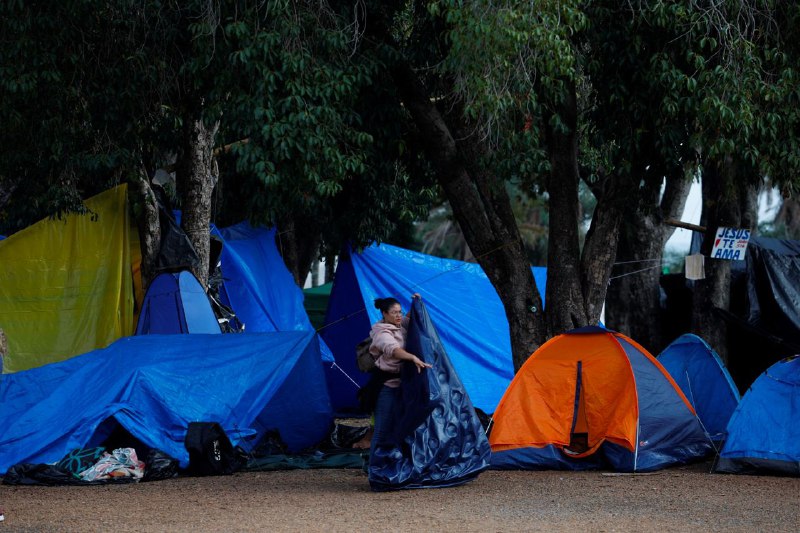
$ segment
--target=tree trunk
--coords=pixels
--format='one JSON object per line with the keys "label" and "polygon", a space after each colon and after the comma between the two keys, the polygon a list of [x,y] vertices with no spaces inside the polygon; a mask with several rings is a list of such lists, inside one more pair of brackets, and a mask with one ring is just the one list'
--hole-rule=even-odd
{"label": "tree trunk", "polygon": [[336,255],[333,253],[328,253],[325,257],[325,272],[324,283],[328,283],[333,281],[335,272],[336,259]]}
{"label": "tree trunk", "polygon": [[661,233],[661,226],[655,213],[646,214],[636,213],[636,221],[627,220],[621,234],[617,255],[621,263],[615,271],[616,277],[610,281],[607,302],[607,326],[629,336],[647,348],[653,353],[658,353],[662,347],[660,299],[660,288],[661,260],[664,242]]}
{"label": "tree trunk", "polygon": [[2,363],[3,358],[8,355],[8,342],[4,332],[2,328],[0,328],[0,373],[2,373],[2,369],[3,367]]}
{"label": "tree trunk", "polygon": [[570,84],[568,94],[556,112],[568,131],[563,131],[552,125],[552,120],[547,120],[546,137],[551,169],[548,181],[549,209],[548,266],[546,296],[547,308],[546,317],[549,336],[589,324],[581,284],[582,279],[578,225],[579,199],[578,193],[579,175],[577,160],[578,141],[577,132],[577,105],[574,85]]}
{"label": "tree trunk", "polygon": [[775,217],[774,222],[775,229],[783,232],[786,237],[794,239],[800,238],[800,202],[794,197],[783,197],[781,205]]}
{"label": "tree trunk", "polygon": [[194,274],[203,286],[207,286],[209,270],[211,202],[218,175],[218,170],[213,154],[216,133],[219,126],[218,122],[209,128],[200,117],[193,120],[188,120],[184,128],[184,141],[183,152],[176,168],[176,184],[182,205],[181,226],[192,244],[200,260],[200,265]]}
{"label": "tree trunk", "polygon": [[727,335],[727,323],[713,311],[716,307],[728,311],[730,304],[730,261],[710,257],[717,229],[721,227],[739,227],[741,223],[741,210],[744,202],[742,185],[744,177],[738,172],[741,168],[728,157],[721,161],[707,161],[704,165],[702,180],[703,198],[703,208],[702,221],[706,228],[701,252],[705,257],[705,279],[694,281],[692,324],[692,331],[705,340],[719,355],[724,362],[728,364]]}
{"label": "tree trunk", "polygon": [[141,281],[143,290],[147,289],[155,276],[155,267],[161,244],[161,237],[158,206],[155,195],[146,174],[143,170],[136,177],[134,193],[137,214],[136,221],[140,239],[141,261]]}
{"label": "tree trunk", "polygon": [[291,215],[281,218],[278,222],[278,232],[276,236],[276,241],[287,269],[291,272],[296,284],[302,288],[313,263],[318,255],[318,251],[321,240],[321,233],[311,220],[300,218]]}
{"label": "tree trunk", "polygon": [[320,264],[319,260],[313,260],[311,266],[311,283],[312,287],[316,287],[316,286],[320,285],[319,280],[319,268]]}
{"label": "tree trunk", "polygon": [[629,336],[643,345],[653,353],[659,353],[671,339],[665,339],[660,301],[660,287],[661,265],[665,243],[674,232],[673,228],[662,223],[665,218],[678,218],[682,213],[692,183],[682,175],[667,179],[664,195],[660,194],[661,172],[647,177],[653,183],[641,196],[641,203],[636,203],[629,216],[624,219],[620,233],[620,241],[616,256],[620,264],[614,272],[617,277],[611,280],[606,302],[606,317],[608,326]]}
{"label": "tree trunk", "polygon": [[541,298],[537,289],[504,185],[503,180],[484,172],[479,163],[485,149],[469,132],[475,131],[464,125],[456,107],[448,106],[453,112],[446,119],[434,105],[418,77],[407,64],[402,62],[396,65],[393,75],[404,104],[418,127],[442,187],[468,244],[499,295],[508,319],[514,369],[518,370],[529,356],[545,339],[542,318]]}
{"label": "tree trunk", "polygon": [[617,250],[622,213],[618,206],[616,198],[609,197],[599,200],[594,212],[590,228],[586,236],[581,261],[581,283],[583,295],[584,307],[588,324],[597,324],[600,320],[604,304],[606,300],[609,281]]}

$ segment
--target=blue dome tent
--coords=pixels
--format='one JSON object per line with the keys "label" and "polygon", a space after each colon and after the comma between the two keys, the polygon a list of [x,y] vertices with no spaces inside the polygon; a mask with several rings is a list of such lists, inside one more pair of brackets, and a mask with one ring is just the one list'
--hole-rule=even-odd
{"label": "blue dome tent", "polygon": [[724,440],[728,423],[740,400],[740,395],[729,373],[720,358],[704,340],[694,334],[685,334],[675,340],[659,354],[658,359],[678,385],[694,408],[705,430],[713,441],[720,442]]}
{"label": "blue dome tent", "polygon": [[727,473],[769,473],[800,476],[800,380],[800,356],[795,356],[775,363],[759,376],[743,397],[727,427],[728,437],[721,452],[715,471]]}
{"label": "blue dome tent", "polygon": [[145,295],[136,330],[135,335],[191,333],[221,333],[220,327],[207,295],[193,274],[187,271],[159,274],[151,283]]}

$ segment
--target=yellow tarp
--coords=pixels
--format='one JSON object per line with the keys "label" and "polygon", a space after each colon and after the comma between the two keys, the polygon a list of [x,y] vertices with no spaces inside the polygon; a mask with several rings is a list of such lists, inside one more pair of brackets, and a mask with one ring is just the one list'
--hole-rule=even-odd
{"label": "yellow tarp", "polygon": [[8,338],[9,352],[3,360],[3,371],[7,373],[19,371],[58,361],[102,347],[133,332],[133,290],[129,236],[130,228],[127,204],[127,186],[121,185],[85,201],[85,205],[96,215],[69,215],[59,220],[43,220],[0,242],[0,326]]}

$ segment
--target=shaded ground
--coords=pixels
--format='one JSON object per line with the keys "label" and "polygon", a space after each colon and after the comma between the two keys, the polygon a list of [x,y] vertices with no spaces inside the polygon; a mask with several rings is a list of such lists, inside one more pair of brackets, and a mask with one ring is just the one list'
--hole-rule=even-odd
{"label": "shaded ground", "polygon": [[457,488],[371,493],[365,474],[356,469],[241,473],[226,477],[184,478],[128,485],[76,487],[20,487],[0,485],[0,506],[5,512],[5,522],[0,523],[0,533],[22,531],[365,531],[385,530],[492,531],[800,531],[800,478],[719,475],[708,473],[708,463],[665,470],[651,475],[610,475],[598,472],[486,472],[470,484]]}

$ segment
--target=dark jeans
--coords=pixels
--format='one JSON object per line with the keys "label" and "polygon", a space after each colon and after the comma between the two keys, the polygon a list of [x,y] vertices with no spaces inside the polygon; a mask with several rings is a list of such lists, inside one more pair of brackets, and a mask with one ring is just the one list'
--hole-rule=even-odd
{"label": "dark jeans", "polygon": [[391,424],[394,418],[394,413],[399,401],[399,388],[391,388],[384,385],[380,391],[374,413],[374,430],[370,450],[370,463],[372,465],[375,449],[391,440],[392,432]]}

